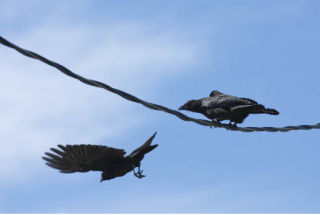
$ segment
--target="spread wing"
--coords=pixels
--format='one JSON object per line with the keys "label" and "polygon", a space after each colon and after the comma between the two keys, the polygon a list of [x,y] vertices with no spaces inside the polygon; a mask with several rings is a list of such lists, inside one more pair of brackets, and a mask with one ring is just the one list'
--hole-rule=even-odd
{"label": "spread wing", "polygon": [[115,159],[120,159],[124,157],[125,151],[121,149],[117,149],[105,146],[95,145],[86,145],[82,144],[80,145],[68,145],[64,146],[62,145],[58,145],[59,149],[53,148],[49,149],[55,153],[47,152],[45,153],[47,157],[43,157],[43,158],[48,166],[55,168],[59,170],[63,173],[86,172],[91,170],[98,171],[102,171]]}

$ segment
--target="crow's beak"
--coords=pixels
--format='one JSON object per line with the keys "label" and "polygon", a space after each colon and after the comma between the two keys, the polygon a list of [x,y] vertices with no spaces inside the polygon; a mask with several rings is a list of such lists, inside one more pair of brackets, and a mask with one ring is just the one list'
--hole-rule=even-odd
{"label": "crow's beak", "polygon": [[179,110],[186,110],[186,109],[185,105],[181,105],[183,106],[179,107]]}

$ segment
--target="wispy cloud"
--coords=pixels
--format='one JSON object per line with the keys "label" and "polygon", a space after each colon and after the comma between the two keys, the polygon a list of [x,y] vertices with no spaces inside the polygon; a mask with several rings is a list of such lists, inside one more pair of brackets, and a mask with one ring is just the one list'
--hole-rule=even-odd
{"label": "wispy cloud", "polygon": [[[3,144],[0,153],[0,163],[7,163],[0,172],[1,183],[17,183],[16,179],[30,178],[43,162],[39,159],[44,151],[57,144],[98,143],[102,139],[114,138],[126,131],[135,127],[144,121],[144,116],[138,113],[130,106],[126,106],[124,100],[107,92],[86,86],[61,74],[54,69],[33,60],[28,59],[9,49],[2,47],[0,51],[0,58],[6,60],[1,62],[2,72],[0,80],[3,89],[0,93],[2,100],[1,110],[2,116],[2,123],[0,127],[0,134]],[[143,96],[151,95],[153,84],[161,82],[163,78],[178,75],[179,71],[195,62],[197,50],[195,44],[180,40],[173,34],[167,32],[161,35],[151,33],[142,23],[131,23],[114,26],[109,26],[108,30],[85,26],[73,26],[73,28],[50,28],[42,25],[13,39],[22,46],[40,53],[49,58],[62,63],[76,72],[88,77],[100,80],[120,88],[125,86],[132,92],[138,92]],[[151,90],[145,91],[146,87]]]}

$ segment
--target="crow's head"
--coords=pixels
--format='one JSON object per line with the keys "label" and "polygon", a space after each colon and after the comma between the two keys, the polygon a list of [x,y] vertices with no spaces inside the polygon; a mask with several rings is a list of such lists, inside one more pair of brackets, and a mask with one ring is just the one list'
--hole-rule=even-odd
{"label": "crow's head", "polygon": [[187,102],[178,109],[180,110],[196,111],[201,107],[201,100],[191,100]]}
{"label": "crow's head", "polygon": [[218,95],[221,95],[222,93],[216,90],[213,90],[210,94],[209,96],[212,97],[214,97]]}

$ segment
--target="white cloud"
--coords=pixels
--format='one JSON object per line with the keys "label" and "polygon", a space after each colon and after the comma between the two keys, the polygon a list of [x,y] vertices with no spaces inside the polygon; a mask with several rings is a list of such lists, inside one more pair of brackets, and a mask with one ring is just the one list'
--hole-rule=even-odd
{"label": "white cloud", "polygon": [[[143,123],[144,117],[138,113],[121,98],[108,92],[81,84],[76,80],[67,77],[55,69],[36,61],[23,57],[18,53],[1,46],[0,53],[0,58],[5,60],[1,62],[2,75],[0,77],[0,84],[2,88],[0,95],[2,99],[0,110],[2,121],[0,128],[0,135],[2,142],[2,150],[0,150],[0,162],[7,164],[0,169],[0,183],[17,183],[16,179],[27,179],[33,176],[35,171],[43,164],[40,158],[47,149],[57,144],[68,144],[85,143],[96,144],[103,139],[111,138],[115,140],[118,135]],[[24,47],[65,65],[75,72],[90,78],[94,78],[118,88],[125,87],[132,92],[139,92],[142,97],[147,95],[151,96],[153,84],[161,82],[162,78],[175,76],[177,72],[195,62],[196,46],[180,40],[169,32],[165,32],[161,35],[155,35],[142,25],[129,23],[118,26],[109,26],[107,30],[84,26],[69,28],[58,28],[47,26],[41,26],[26,33],[9,39]]]}

